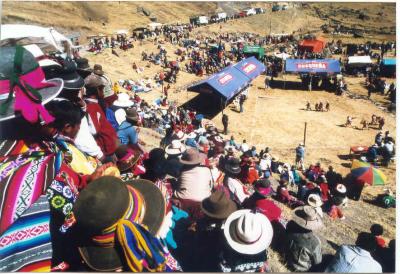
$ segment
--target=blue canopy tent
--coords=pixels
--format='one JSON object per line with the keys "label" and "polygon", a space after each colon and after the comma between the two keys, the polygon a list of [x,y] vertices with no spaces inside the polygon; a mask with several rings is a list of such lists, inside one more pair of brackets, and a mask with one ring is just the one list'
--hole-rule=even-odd
{"label": "blue canopy tent", "polygon": [[[340,64],[338,60],[330,59],[286,59],[285,66],[285,72],[299,73],[301,77],[303,84],[307,84],[305,83],[309,81],[308,88],[311,91],[314,82],[312,81],[314,80],[327,75],[340,74],[341,70]],[[312,77],[316,74],[317,76]]]}
{"label": "blue canopy tent", "polygon": [[236,64],[232,66],[237,69],[247,77],[251,79],[252,80],[254,79],[266,70],[265,65],[258,61],[256,57],[252,56],[243,60]]}
{"label": "blue canopy tent", "polygon": [[309,73],[317,73],[336,74],[340,73],[341,69],[340,68],[340,64],[338,60],[330,59],[315,59],[311,60],[305,59],[286,59],[285,68],[286,72]]}
{"label": "blue canopy tent", "polygon": [[200,81],[189,87],[186,90],[206,94],[211,94],[216,93],[222,97],[225,102],[230,100],[246,86],[250,83],[250,78],[246,77],[242,72],[232,66],[230,66],[218,73],[214,74],[208,78],[204,80]]}

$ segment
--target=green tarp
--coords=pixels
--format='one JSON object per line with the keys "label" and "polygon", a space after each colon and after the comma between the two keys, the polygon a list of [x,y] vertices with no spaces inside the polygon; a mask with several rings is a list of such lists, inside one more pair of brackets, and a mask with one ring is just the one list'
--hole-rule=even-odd
{"label": "green tarp", "polygon": [[244,45],[243,53],[247,56],[254,56],[258,59],[260,59],[264,57],[265,53],[265,49],[263,47],[257,46],[250,46],[246,45],[245,47]]}

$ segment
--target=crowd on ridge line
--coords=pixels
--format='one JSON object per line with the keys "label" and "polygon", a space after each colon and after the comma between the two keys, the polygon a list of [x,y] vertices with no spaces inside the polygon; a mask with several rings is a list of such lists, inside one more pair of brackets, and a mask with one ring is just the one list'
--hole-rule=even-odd
{"label": "crowd on ridge line", "polygon": [[[132,98],[126,93],[115,94],[111,80],[97,63],[91,68],[85,59],[72,60],[67,58],[60,65],[40,66],[31,53],[22,46],[0,48],[0,71],[4,76],[0,92],[0,124],[2,131],[0,150],[1,205],[0,238],[0,271],[84,271],[220,271],[227,272],[250,271],[270,271],[274,266],[268,262],[268,248],[275,249],[286,259],[288,267],[295,271],[324,270],[330,272],[378,272],[394,270],[394,239],[387,245],[382,236],[382,227],[376,224],[367,232],[360,233],[355,244],[340,246],[335,256],[329,260],[322,254],[321,241],[315,231],[323,228],[323,218],[344,219],[344,209],[348,203],[347,197],[358,200],[365,182],[347,175],[345,179],[331,167],[326,172],[320,163],[304,168],[305,147],[301,144],[296,148],[295,165],[280,162],[268,147],[260,151],[246,142],[237,143],[233,136],[225,141],[214,125],[200,114],[173,106],[149,105],[137,95]],[[167,132],[159,147],[146,152],[139,137],[139,128],[149,120],[151,115],[161,117]],[[293,209],[291,219],[286,219],[277,203],[284,203]],[[389,193],[381,197],[385,207],[394,206],[395,202],[393,195]],[[297,186],[297,193],[290,191]]]}

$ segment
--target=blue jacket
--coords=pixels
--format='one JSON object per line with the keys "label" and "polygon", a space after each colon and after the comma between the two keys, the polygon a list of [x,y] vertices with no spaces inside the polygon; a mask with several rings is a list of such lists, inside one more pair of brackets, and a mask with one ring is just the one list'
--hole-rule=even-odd
{"label": "blue jacket", "polygon": [[138,135],[133,125],[126,121],[124,121],[119,125],[117,133],[119,139],[122,145],[123,144],[125,145],[130,144],[137,144],[138,140]]}
{"label": "blue jacket", "polygon": [[363,273],[382,273],[382,268],[380,264],[372,258],[371,254],[367,251],[357,246],[342,245],[338,250],[335,256],[324,272],[348,273],[352,273],[356,272]]}

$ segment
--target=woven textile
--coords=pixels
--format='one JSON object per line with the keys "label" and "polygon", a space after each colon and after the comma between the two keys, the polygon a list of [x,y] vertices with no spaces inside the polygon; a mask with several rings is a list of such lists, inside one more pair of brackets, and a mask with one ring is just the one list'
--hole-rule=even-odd
{"label": "woven textile", "polygon": [[0,238],[0,272],[27,271],[38,271],[43,272],[50,271],[52,254],[52,249],[49,225],[50,217],[50,207],[46,196],[42,195],[39,199],[28,208],[4,233]]}
{"label": "woven textile", "polygon": [[51,151],[43,151],[29,149],[22,141],[5,141],[0,144],[0,213],[1,217],[0,224],[0,235],[21,216],[29,206],[35,202],[44,192],[47,186],[53,181],[57,167],[62,162],[58,159],[60,156]]}

